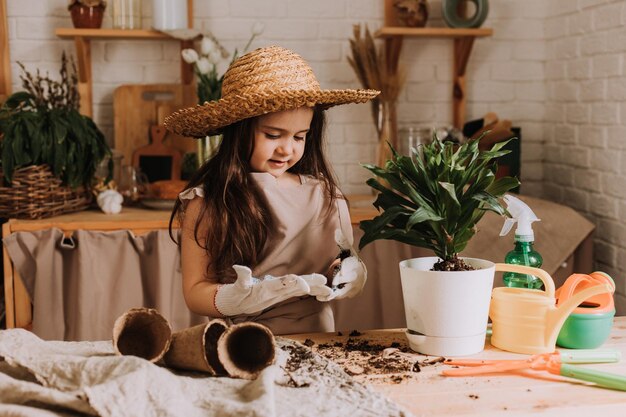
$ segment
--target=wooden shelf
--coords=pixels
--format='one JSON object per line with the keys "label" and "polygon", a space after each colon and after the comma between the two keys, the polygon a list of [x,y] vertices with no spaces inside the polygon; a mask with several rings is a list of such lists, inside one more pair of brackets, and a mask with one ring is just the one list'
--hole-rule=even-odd
{"label": "wooden shelf", "polygon": [[55,31],[55,35],[62,38],[71,38],[80,37],[92,39],[159,39],[163,40],[170,39],[174,39],[165,33],[153,30],[133,29],[87,29],[65,28],[57,28]]}
{"label": "wooden shelf", "polygon": [[[436,38],[448,38],[454,41],[453,58],[453,87],[452,91],[453,103],[453,125],[458,128],[462,128],[465,121],[466,89],[465,82],[465,72],[474,41],[478,37],[484,37],[491,36],[494,31],[490,28],[418,28],[398,26],[399,22],[396,15],[393,0],[385,0],[384,8],[384,26],[376,32],[375,37],[384,38],[387,69],[389,73],[396,74],[398,70],[398,64],[404,37]],[[392,120],[394,132],[397,132],[397,120]]]}
{"label": "wooden shelf", "polygon": [[[93,96],[91,50],[91,40],[175,40],[180,42],[180,50],[193,47],[193,40],[178,40],[165,33],[153,30],[135,29],[88,29],[66,28],[56,28],[55,36],[66,39],[74,39],[77,57],[78,75],[78,89],[80,97],[80,112],[88,117],[93,117]],[[193,67],[181,60],[181,84],[191,84],[193,80]],[[193,0],[187,0],[188,20],[188,27],[193,28]]]}
{"label": "wooden shelf", "polygon": [[398,27],[383,27],[375,33],[376,37],[384,38],[401,36],[408,37],[424,37],[431,38],[436,37],[443,38],[484,37],[493,35],[493,30],[489,28],[471,28],[467,29],[463,28],[420,28]]}

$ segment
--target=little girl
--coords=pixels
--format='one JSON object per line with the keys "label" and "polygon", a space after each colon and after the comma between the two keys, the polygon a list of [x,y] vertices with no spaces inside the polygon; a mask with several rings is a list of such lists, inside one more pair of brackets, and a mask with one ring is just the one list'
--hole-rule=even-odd
{"label": "little girl", "polygon": [[[327,301],[357,295],[366,281],[366,269],[352,248],[352,229],[346,202],[333,179],[333,175],[323,153],[324,110],[334,105],[366,102],[380,92],[372,90],[322,90],[307,62],[294,52],[273,46],[255,50],[237,59],[225,73],[221,99],[176,112],[165,120],[166,128],[180,135],[198,137],[219,133],[223,135],[218,153],[199,169],[177,201],[171,219],[178,214],[181,226],[180,239],[184,297],[189,308],[196,313],[212,317],[223,317],[235,323],[248,320],[264,324],[277,334],[334,331],[334,318]],[[342,261],[336,256],[340,249]]]}

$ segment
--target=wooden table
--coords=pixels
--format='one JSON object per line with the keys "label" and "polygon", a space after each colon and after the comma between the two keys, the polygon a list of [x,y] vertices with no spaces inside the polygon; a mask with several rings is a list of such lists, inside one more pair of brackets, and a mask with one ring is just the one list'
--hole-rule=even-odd
{"label": "wooden table", "polygon": [[[356,375],[355,379],[368,384],[417,416],[511,416],[529,415],[563,417],[626,416],[626,392],[599,388],[583,382],[550,374],[546,371],[525,371],[514,374],[497,374],[469,377],[444,377],[439,372],[449,366],[439,363],[431,366],[422,366],[420,373],[410,373],[410,377],[399,383],[390,383],[389,378],[377,379],[363,375]],[[626,376],[626,317],[617,317],[610,338],[600,349],[615,349],[620,351],[623,358],[621,362],[610,364],[580,365]],[[365,331],[356,338],[387,346],[394,342],[405,344],[404,329]],[[487,343],[485,350],[472,358],[491,359],[521,359],[529,356],[501,351]],[[339,336],[335,333],[291,335],[288,337],[302,342],[309,338],[317,344],[346,340],[348,336]],[[421,361],[428,357],[415,354],[415,359]]]}

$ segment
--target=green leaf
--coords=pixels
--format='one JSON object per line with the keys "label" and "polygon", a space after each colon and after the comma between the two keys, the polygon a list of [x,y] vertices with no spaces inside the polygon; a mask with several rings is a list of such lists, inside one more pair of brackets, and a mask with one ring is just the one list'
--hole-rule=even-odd
{"label": "green leaf", "polygon": [[30,93],[24,91],[20,91],[13,94],[5,101],[4,106],[10,109],[15,109],[21,105],[29,104],[34,98]]}
{"label": "green leaf", "polygon": [[390,207],[381,214],[375,217],[374,219],[362,222],[361,225],[363,229],[368,231],[368,233],[377,233],[395,220],[399,216],[408,216],[407,210],[399,205],[394,207]]}
{"label": "green leaf", "polygon": [[488,210],[492,211],[500,215],[506,215],[506,209],[502,206],[497,198],[487,192],[480,192],[473,196],[473,199],[480,202],[484,204],[480,209]]}
{"label": "green leaf", "polygon": [[18,167],[22,166],[29,162],[29,159],[26,152],[24,148],[26,144],[24,136],[22,133],[22,129],[20,124],[16,124],[13,133],[14,137],[12,143],[13,158],[15,162],[15,166]]}
{"label": "green leaf", "polygon": [[427,210],[421,207],[415,211],[409,218],[405,227],[405,231],[409,230],[415,225],[427,221],[435,221],[435,222],[443,220],[441,217],[432,212]]}
{"label": "green leaf", "polygon": [[521,184],[517,178],[509,177],[504,177],[499,179],[498,179],[484,190],[493,196],[500,197],[510,190],[516,188]]}
{"label": "green leaf", "polygon": [[447,194],[457,207],[460,207],[460,204],[457,198],[456,194],[455,187],[453,184],[445,182],[439,182],[439,184],[447,193]]}
{"label": "green leaf", "polygon": [[60,122],[53,123],[54,134],[55,140],[58,144],[63,144],[66,138],[67,134],[67,129],[63,124],[63,123],[59,121]]}
{"label": "green leaf", "polygon": [[40,126],[34,118],[25,118],[25,122],[27,133],[29,138],[32,160],[32,164],[38,164],[40,160],[42,149],[42,143],[39,138],[41,134],[40,131]]}

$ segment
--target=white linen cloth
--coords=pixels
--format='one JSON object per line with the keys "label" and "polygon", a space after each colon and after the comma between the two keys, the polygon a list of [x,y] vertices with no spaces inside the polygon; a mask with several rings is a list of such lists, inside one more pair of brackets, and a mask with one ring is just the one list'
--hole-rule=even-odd
{"label": "white linen cloth", "polygon": [[266,368],[255,381],[208,376],[204,374],[175,372],[140,358],[131,356],[114,356],[111,341],[87,342],[43,341],[29,331],[14,329],[0,331],[0,356],[4,358],[0,363],[0,415],[22,416],[89,415],[122,417],[151,416],[255,416],[262,417],[285,416],[408,416],[399,407],[368,387],[356,382],[335,364],[317,354],[310,355],[290,377],[282,370],[288,356],[286,346],[303,346],[289,340],[278,338],[279,354],[277,364]]}

